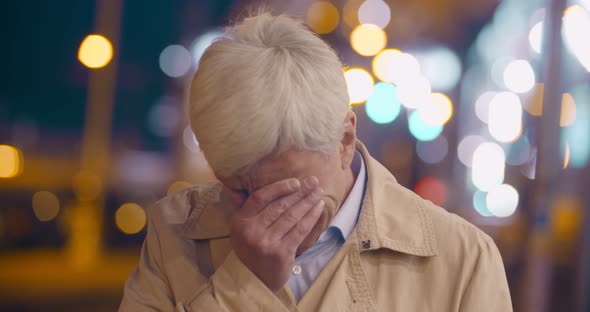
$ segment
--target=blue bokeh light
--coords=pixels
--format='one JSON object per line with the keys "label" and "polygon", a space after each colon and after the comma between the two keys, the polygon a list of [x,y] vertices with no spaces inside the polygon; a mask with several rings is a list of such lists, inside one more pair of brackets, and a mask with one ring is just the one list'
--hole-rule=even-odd
{"label": "blue bokeh light", "polygon": [[365,105],[365,109],[368,116],[372,121],[378,124],[387,124],[393,122],[399,114],[401,110],[401,104],[397,94],[397,87],[390,83],[379,82],[375,86],[371,95]]}
{"label": "blue bokeh light", "polygon": [[417,111],[414,111],[410,113],[408,125],[411,133],[415,138],[421,141],[430,141],[435,139],[442,133],[443,127],[442,125],[438,126],[431,126],[426,124],[421,120]]}

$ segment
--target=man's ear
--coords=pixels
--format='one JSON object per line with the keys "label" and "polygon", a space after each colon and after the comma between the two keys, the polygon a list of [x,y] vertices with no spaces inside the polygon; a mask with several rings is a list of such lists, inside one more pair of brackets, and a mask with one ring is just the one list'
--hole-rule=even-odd
{"label": "man's ear", "polygon": [[349,111],[346,116],[344,123],[345,124],[344,133],[339,145],[339,148],[341,160],[341,165],[342,169],[349,168],[352,162],[354,156],[356,144],[356,116],[353,111]]}

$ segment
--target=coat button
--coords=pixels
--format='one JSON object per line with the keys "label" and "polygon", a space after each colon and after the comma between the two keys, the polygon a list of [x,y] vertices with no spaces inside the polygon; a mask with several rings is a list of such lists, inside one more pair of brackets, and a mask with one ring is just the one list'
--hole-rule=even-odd
{"label": "coat button", "polygon": [[368,249],[371,248],[371,240],[365,240],[367,241],[362,241],[362,246],[364,249]]}
{"label": "coat button", "polygon": [[299,275],[302,271],[302,269],[300,265],[294,265],[292,268],[292,273],[295,275]]}

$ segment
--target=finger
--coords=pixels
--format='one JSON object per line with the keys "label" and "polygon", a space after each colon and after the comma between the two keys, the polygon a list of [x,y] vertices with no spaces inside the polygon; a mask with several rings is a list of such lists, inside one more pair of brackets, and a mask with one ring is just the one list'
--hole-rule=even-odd
{"label": "finger", "polygon": [[300,189],[301,183],[296,178],[289,178],[265,186],[250,195],[243,205],[237,212],[244,217],[251,217],[256,215],[261,210],[267,206],[273,201],[281,197],[288,195],[297,191]]}
{"label": "finger", "polygon": [[[308,177],[302,181],[300,190],[296,192],[278,199],[269,204],[266,208],[262,209],[259,213],[264,228],[268,227],[280,218],[288,209],[297,204],[315,190],[317,190],[317,178],[313,177]],[[316,203],[314,202],[312,206]]]}
{"label": "finger", "polygon": [[295,249],[300,245],[303,240],[307,237],[318,221],[324,209],[325,203],[322,199],[313,208],[308,211],[294,227],[286,233],[286,234],[280,241],[280,243]]}
{"label": "finger", "polygon": [[273,239],[279,240],[285,236],[289,232],[300,225],[300,223],[305,215],[316,206],[320,204],[324,195],[322,190],[316,190],[303,199],[298,203],[287,210],[269,227],[269,234]]}

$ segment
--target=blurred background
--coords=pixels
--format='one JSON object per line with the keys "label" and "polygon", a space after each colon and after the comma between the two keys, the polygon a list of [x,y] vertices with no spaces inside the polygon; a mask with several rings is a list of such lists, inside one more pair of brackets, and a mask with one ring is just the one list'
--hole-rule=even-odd
{"label": "blurred background", "polygon": [[[516,311],[590,311],[590,217],[586,212],[590,204],[590,0],[301,0],[266,2],[267,7],[276,13],[286,12],[300,18],[338,50],[343,61],[352,106],[358,117],[358,134],[374,157],[381,161],[405,187],[476,224],[494,238],[503,257]],[[205,48],[222,33],[222,27],[260,1],[217,0],[133,1],[99,0],[95,1],[4,1],[0,9],[2,74],[0,86],[0,311],[114,311],[121,300],[124,282],[137,263],[146,228],[146,211],[155,200],[193,184],[214,180],[186,120],[186,90]]]}

